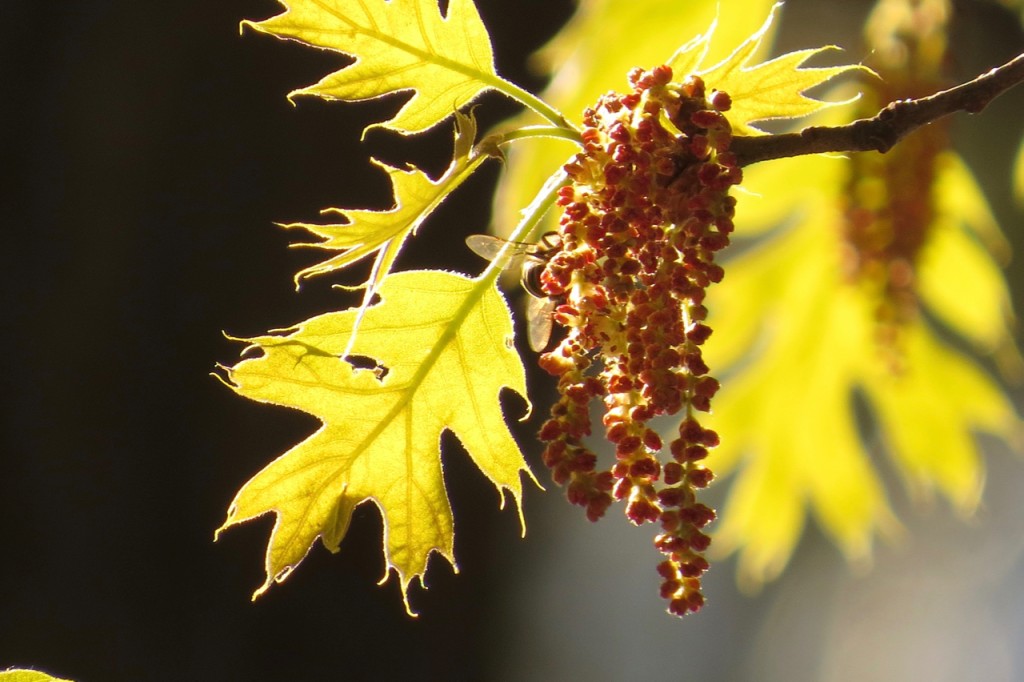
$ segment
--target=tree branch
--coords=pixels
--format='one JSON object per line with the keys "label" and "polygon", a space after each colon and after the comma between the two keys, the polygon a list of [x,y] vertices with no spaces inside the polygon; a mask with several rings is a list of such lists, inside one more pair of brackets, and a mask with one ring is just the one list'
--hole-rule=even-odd
{"label": "tree branch", "polygon": [[996,97],[1024,80],[1024,53],[968,82],[920,99],[894,101],[872,118],[858,120],[843,126],[829,127],[813,126],[796,133],[733,138],[730,149],[736,156],[740,167],[772,159],[827,152],[875,151],[885,153],[907,134],[918,128],[955,112],[964,111],[972,114],[980,112]]}

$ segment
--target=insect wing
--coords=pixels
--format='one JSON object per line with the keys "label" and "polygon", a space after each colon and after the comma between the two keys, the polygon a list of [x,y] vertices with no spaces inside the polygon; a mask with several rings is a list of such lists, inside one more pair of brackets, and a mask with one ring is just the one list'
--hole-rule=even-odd
{"label": "insect wing", "polygon": [[527,297],[526,311],[528,326],[528,339],[531,350],[539,353],[544,351],[548,345],[552,329],[552,317],[556,303],[550,298],[539,298],[531,295]]}
{"label": "insect wing", "polygon": [[511,242],[495,236],[482,234],[474,234],[467,237],[465,241],[467,247],[479,256],[492,262],[502,249],[507,247],[506,251],[511,258],[504,269],[511,269],[516,265],[521,265],[523,256],[527,255],[533,247],[529,244],[522,244]]}
{"label": "insect wing", "polygon": [[[493,261],[504,248],[511,258],[503,269],[508,270],[517,266],[522,268],[524,256],[536,260],[537,244],[514,243],[492,235],[474,234],[466,238],[467,247],[482,258]],[[526,308],[528,327],[528,340],[531,349],[537,352],[543,352],[549,343],[552,327],[552,317],[555,305],[553,300],[545,296],[538,296],[527,287],[524,279],[524,286],[528,292]],[[552,248],[544,242],[548,249]]]}

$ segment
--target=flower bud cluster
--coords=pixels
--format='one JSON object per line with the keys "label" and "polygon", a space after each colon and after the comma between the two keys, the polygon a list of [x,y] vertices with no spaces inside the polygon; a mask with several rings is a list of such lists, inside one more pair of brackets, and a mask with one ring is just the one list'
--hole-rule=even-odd
{"label": "flower bud cluster", "polygon": [[[703,359],[701,347],[711,333],[703,303],[707,287],[723,278],[723,269],[713,258],[729,242],[735,203],[728,190],[741,181],[741,171],[729,150],[732,129],[724,115],[732,103],[725,92],[707,92],[699,76],[673,83],[671,68],[662,65],[650,71],[635,69],[629,75],[632,92],[608,93],[584,113],[583,150],[565,166],[572,182],[559,193],[561,249],[549,259],[541,278],[544,291],[559,302],[554,319],[568,331],[558,347],[541,357],[541,366],[559,379],[559,398],[539,435],[546,444],[544,460],[573,503],[585,507],[588,519],[600,518],[613,501],[624,501],[626,517],[638,525],[654,521],[662,526],[654,544],[666,557],[658,569],[669,611],[680,616],[703,605],[700,578],[709,565],[702,555],[711,540],[701,529],[715,517],[713,510],[696,501],[696,491],[709,485],[712,475],[702,462],[718,441],[717,433],[701,426],[696,415],[707,411],[718,386]],[[591,432],[591,403],[600,402],[605,436],[615,447],[615,463],[599,469],[596,454],[583,442]],[[677,434],[667,445],[649,422],[663,415],[682,415]]]}
{"label": "flower bud cluster", "polygon": [[[857,284],[874,303],[875,338],[881,357],[891,372],[898,373],[904,369],[903,335],[906,327],[919,318],[919,267],[922,256],[934,236],[939,207],[935,191],[944,153],[950,148],[950,119],[943,118],[917,130],[884,155],[853,154],[847,162],[849,173],[844,191],[843,268],[847,281]],[[867,64],[879,77],[864,79],[854,118],[870,117],[888,102],[922,98],[947,87],[949,14],[948,0],[890,0],[875,6],[865,27],[866,38],[872,49]]]}
{"label": "flower bud cluster", "polygon": [[939,155],[948,144],[948,124],[941,120],[908,137],[886,155],[856,155],[848,162],[850,174],[844,194],[846,201],[843,229],[843,270],[848,281],[858,283],[875,302],[875,340],[890,369],[898,371],[902,365],[901,341],[903,329],[919,315],[918,266],[921,253],[931,237],[935,214],[934,200],[929,190],[933,186],[938,167]]}

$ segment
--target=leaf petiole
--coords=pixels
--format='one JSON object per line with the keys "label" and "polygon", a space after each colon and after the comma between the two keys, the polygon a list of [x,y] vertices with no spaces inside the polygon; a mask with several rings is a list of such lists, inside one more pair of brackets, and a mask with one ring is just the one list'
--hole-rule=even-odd
{"label": "leaf petiole", "polygon": [[573,132],[578,135],[578,129],[565,118],[563,114],[540,98],[519,86],[496,75],[492,75],[484,72],[474,74],[479,81],[515,100],[532,110],[551,123],[554,127]]}
{"label": "leaf petiole", "polygon": [[522,139],[537,138],[554,138],[567,140],[582,145],[582,139],[579,131],[573,128],[567,128],[558,126],[538,125],[536,126],[525,126],[508,131],[489,135],[485,140],[491,144],[496,146]]}
{"label": "leaf petiole", "polygon": [[512,255],[511,251],[516,243],[535,241],[540,235],[542,218],[554,203],[559,189],[568,184],[570,179],[564,170],[560,170],[548,178],[544,185],[532,201],[523,211],[523,217],[508,237],[508,241],[501,248],[480,276],[480,286],[490,286],[498,277]]}

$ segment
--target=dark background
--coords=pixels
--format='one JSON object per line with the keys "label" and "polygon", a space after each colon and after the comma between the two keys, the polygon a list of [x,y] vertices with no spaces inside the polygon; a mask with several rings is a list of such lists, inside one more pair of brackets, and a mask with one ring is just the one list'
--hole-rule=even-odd
{"label": "dark background", "polygon": [[[559,664],[591,679],[627,679],[566,657],[602,627],[597,620],[619,620],[621,641],[593,638],[588,656],[631,660],[627,640],[647,627],[611,608],[591,621],[567,592],[574,586],[596,584],[589,600],[623,584],[571,565],[535,579],[537,558],[549,549],[626,572],[617,562],[633,554],[551,494],[526,490],[528,537],[520,542],[516,514],[498,510],[494,490],[455,448],[446,448],[446,473],[457,526],[458,577],[438,559],[431,562],[428,591],[412,589],[419,621],[405,615],[395,579],[377,588],[383,570],[380,521],[373,507],[360,509],[338,556],[315,548],[292,577],[253,604],[249,595],[263,581],[263,551],[273,520],[267,516],[212,539],[236,490],[264,464],[316,428],[311,417],[239,399],[210,376],[216,362],[233,364],[240,348],[221,334],[252,335],[352,303],[329,287],[336,279],[310,282],[296,295],[290,277],[317,254],[286,248],[292,236],[272,226],[273,221],[313,220],[327,206],[388,208],[387,177],[368,166],[368,155],[421,164],[435,174],[448,162],[450,128],[408,141],[377,130],[359,143],[360,129],[396,110],[401,100],[351,105],[302,98],[294,108],[284,96],[343,64],[337,56],[237,30],[240,18],[262,19],[280,10],[271,0],[155,3],[103,0],[56,3],[1,1],[0,65],[4,99],[0,157],[8,172],[2,186],[4,233],[0,248],[3,418],[0,439],[0,667],[32,665],[82,682],[144,680],[519,679],[562,679],[574,679]],[[681,625],[662,614],[654,589],[646,535],[636,533],[641,601],[674,661],[684,641],[706,644],[685,665],[706,671],[702,679],[736,679],[738,650],[766,659],[764,629],[778,623],[777,604],[794,586],[785,579],[759,600],[734,597],[728,564],[711,576],[717,609]],[[499,73],[528,88],[542,84],[525,69],[525,57],[552,34],[572,9],[569,0],[478,1],[492,35]],[[401,262],[402,267],[441,266],[473,272],[481,264],[461,246],[464,235],[486,228],[495,164],[465,186],[431,221],[426,239]],[[1015,144],[982,136],[968,146],[1008,219],[1009,164]],[[815,558],[791,571],[809,591],[822,570],[844,571],[840,561],[812,531],[806,546]],[[519,576],[527,592],[567,619],[572,629],[551,634],[549,617],[514,603],[502,587]],[[990,43],[997,29],[1012,51],[1020,35],[1010,14],[970,24]],[[800,47],[837,40],[825,10],[809,9],[808,26],[818,36]],[[515,110],[507,100],[488,94],[479,112],[484,127]],[[1019,117],[1019,100],[995,105],[993,116]],[[572,541],[558,534],[552,514],[573,529]],[[714,650],[701,633],[722,636]],[[942,515],[939,538],[953,534]],[[593,547],[617,548],[596,560]],[[793,1],[792,10],[825,6]],[[1004,631],[1020,621],[995,619]],[[592,537],[585,552],[571,543]],[[500,668],[519,660],[518,673]]]}
{"label": "dark background", "polygon": [[[387,177],[366,162],[371,153],[395,163],[424,160],[434,174],[450,159],[450,125],[408,144],[379,130],[360,146],[361,128],[398,110],[400,99],[364,105],[329,105],[309,97],[291,106],[284,95],[345,63],[337,56],[238,29],[239,20],[275,15],[281,7],[270,0],[154,3],[112,0],[57,2],[1,2],[4,120],[0,155],[10,170],[3,189],[2,301],[4,398],[0,487],[0,666],[33,665],[79,680],[311,680],[377,674],[388,680],[417,670],[422,679],[468,679],[481,669],[481,620],[489,617],[488,580],[497,569],[487,547],[520,538],[516,514],[499,511],[493,487],[461,457],[446,456],[463,573],[456,578],[444,562],[432,561],[429,591],[414,594],[415,606],[430,617],[415,622],[404,613],[396,580],[376,588],[383,571],[379,516],[371,509],[360,510],[339,556],[315,549],[292,579],[252,605],[250,595],[261,582],[270,517],[234,529],[212,543],[236,489],[267,462],[316,427],[310,417],[241,400],[210,376],[216,361],[232,365],[240,348],[220,334],[254,335],[351,302],[324,281],[311,282],[296,296],[290,277],[317,254],[285,248],[293,236],[272,226],[273,221],[313,220],[324,206],[389,207]],[[571,9],[569,2],[480,3],[502,73],[531,88],[541,83],[524,70],[524,56],[550,37]],[[493,166],[439,213],[430,237],[434,248],[412,254],[402,266],[480,267],[460,244],[465,234],[486,230]],[[516,110],[507,100],[491,94],[485,100],[484,125]]]}

